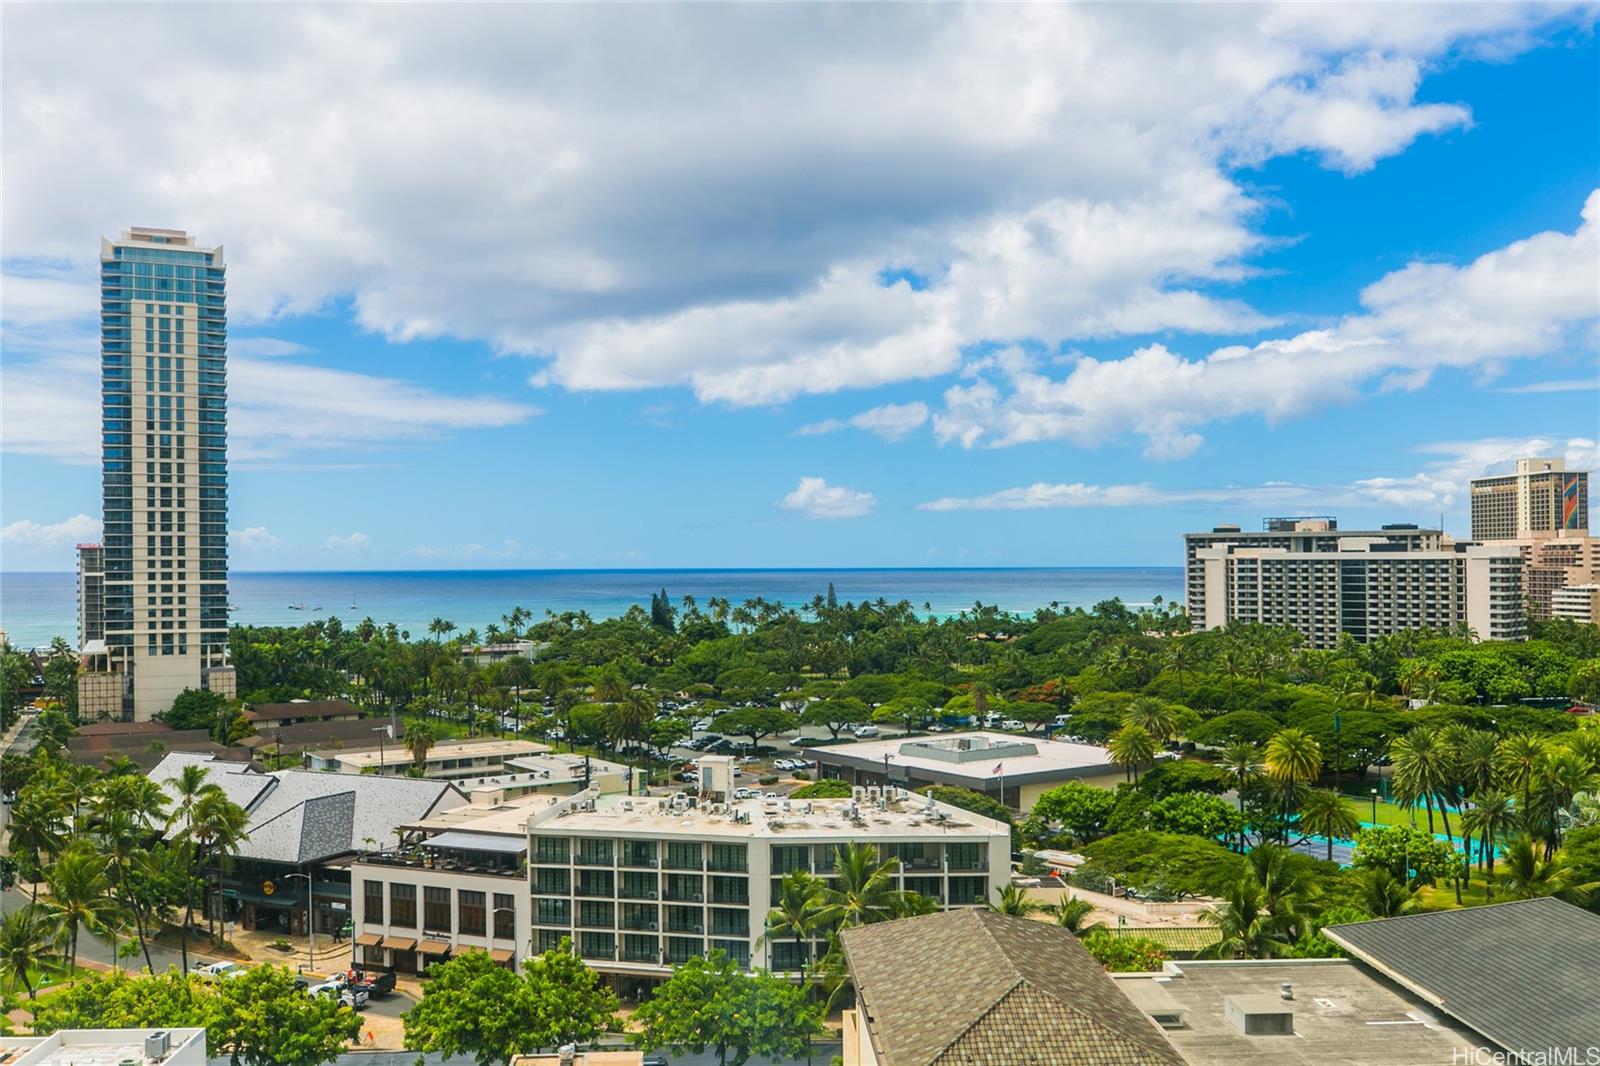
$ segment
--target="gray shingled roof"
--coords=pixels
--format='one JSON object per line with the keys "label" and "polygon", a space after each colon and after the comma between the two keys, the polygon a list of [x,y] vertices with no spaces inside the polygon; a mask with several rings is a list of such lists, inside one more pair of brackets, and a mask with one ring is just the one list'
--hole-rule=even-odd
{"label": "gray shingled roof", "polygon": [[1326,927],[1325,934],[1355,957],[1408,988],[1502,1048],[1538,1060],[1557,1062],[1577,1048],[1577,1063],[1592,1049],[1600,1049],[1600,915],[1552,898],[1512,902]]}
{"label": "gray shingled roof", "polygon": [[1052,925],[984,910],[960,910],[845,930],[842,936],[845,953],[884,1066],[960,1066],[1003,1063],[1009,1066],[1182,1066],[1183,1060],[1151,1021],[1132,1005],[1072,933]]}
{"label": "gray shingled roof", "polygon": [[238,852],[243,857],[290,863],[304,863],[374,847],[392,847],[398,843],[398,827],[420,820],[438,811],[467,802],[464,793],[454,786],[442,781],[293,770],[262,773],[251,771],[247,764],[225,762],[173,752],[149,774],[172,794],[171,782],[188,762],[208,766],[208,782],[220,786],[226,795],[249,813],[248,836]]}

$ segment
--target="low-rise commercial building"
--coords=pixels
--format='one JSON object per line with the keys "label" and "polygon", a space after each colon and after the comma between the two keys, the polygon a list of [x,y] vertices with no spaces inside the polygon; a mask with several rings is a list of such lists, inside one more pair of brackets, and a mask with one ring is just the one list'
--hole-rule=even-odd
{"label": "low-rise commercial building", "polygon": [[852,800],[728,800],[725,791],[709,791],[698,800],[683,794],[659,798],[601,797],[591,792],[564,799],[532,816],[528,852],[533,911],[533,951],[541,952],[570,937],[580,957],[627,988],[630,979],[639,987],[668,976],[673,965],[722,949],[741,966],[793,972],[824,948],[823,943],[799,944],[786,938],[763,940],[764,925],[785,874],[802,869],[830,882],[835,879],[838,851],[854,843],[869,843],[900,863],[895,887],[923,893],[945,908],[983,907],[1010,878],[1010,837],[1006,825],[899,789],[862,788]]}
{"label": "low-rise commercial building", "polygon": [[[290,725],[299,723],[355,720],[361,718],[361,712],[350,702],[342,699],[312,700],[301,699],[287,702],[256,704],[242,714],[244,719],[259,728],[271,725]],[[375,721],[373,726],[380,726],[387,723]]]}
{"label": "low-rise commercial building", "polygon": [[993,797],[1014,810],[1029,810],[1042,792],[1073,780],[1112,788],[1123,779],[1123,772],[1112,764],[1107,750],[1100,746],[990,732],[965,732],[943,736],[911,739],[899,738],[812,748],[806,753],[817,760],[819,777],[841,779],[855,785],[892,785],[915,789],[931,785],[958,785]]}
{"label": "low-rise commercial building", "polygon": [[[531,741],[486,738],[439,743],[428,749],[422,761],[424,777],[447,780],[486,776],[506,772],[507,759],[547,754],[551,750],[548,745]],[[307,754],[307,764],[310,769],[349,774],[374,774],[388,776],[406,776],[418,762],[405,748],[396,744],[383,744],[375,750],[364,748],[360,750],[326,749]]]}
{"label": "low-rise commercial building", "polygon": [[1281,547],[1254,547],[1223,541],[1196,551],[1199,609],[1192,619],[1199,629],[1219,628],[1238,622],[1290,627],[1301,631],[1311,648],[1330,648],[1346,633],[1362,643],[1399,631],[1469,626],[1480,639],[1517,640],[1526,637],[1522,555],[1517,547],[1451,543],[1437,549],[1413,550],[1411,542],[1386,537],[1344,536],[1329,546],[1316,545],[1304,550]]}
{"label": "low-rise commercial building", "polygon": [[460,950],[476,949],[488,952],[497,963],[515,968],[527,954],[531,931],[527,863],[529,817],[556,802],[554,796],[532,795],[515,798],[478,792],[471,803],[399,827],[399,842],[395,846],[361,853],[351,866],[355,894],[354,945],[364,965],[414,974]]}

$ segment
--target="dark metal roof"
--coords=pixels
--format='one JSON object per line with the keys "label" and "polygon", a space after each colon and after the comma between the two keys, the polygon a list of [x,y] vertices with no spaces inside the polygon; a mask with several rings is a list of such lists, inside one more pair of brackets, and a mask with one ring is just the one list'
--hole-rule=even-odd
{"label": "dark metal roof", "polygon": [[1497,1045],[1530,1061],[1581,1062],[1600,1042],[1600,915],[1552,898],[1512,902],[1326,927],[1325,934],[1355,957],[1408,988]]}
{"label": "dark metal roof", "polygon": [[1183,1060],[1153,1023],[1125,997],[1072,933],[1050,924],[979,910],[961,910],[848,929],[840,937],[882,1066],[1057,1066],[1182,1066]]}

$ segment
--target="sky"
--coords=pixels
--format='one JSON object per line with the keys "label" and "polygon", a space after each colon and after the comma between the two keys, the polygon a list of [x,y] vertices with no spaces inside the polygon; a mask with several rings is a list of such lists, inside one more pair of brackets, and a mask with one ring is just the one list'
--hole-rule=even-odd
{"label": "sky", "polygon": [[230,564],[240,570],[578,567],[1177,565],[1184,530],[1281,514],[1335,514],[1346,529],[1409,520],[1466,533],[1466,480],[1532,454],[1600,466],[1600,57],[1593,5],[694,5],[120,6],[7,4],[1,10],[0,569],[61,571],[99,530],[98,241],[134,225],[180,228],[224,249],[229,272]]}

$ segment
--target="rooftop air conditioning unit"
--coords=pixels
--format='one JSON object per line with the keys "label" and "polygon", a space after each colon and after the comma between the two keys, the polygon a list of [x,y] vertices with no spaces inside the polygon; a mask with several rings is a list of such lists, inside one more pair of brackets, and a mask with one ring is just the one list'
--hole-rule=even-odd
{"label": "rooftop air conditioning unit", "polygon": [[158,1062],[164,1059],[170,1051],[170,1033],[165,1030],[158,1030],[150,1033],[144,1038],[144,1054],[147,1059]]}

